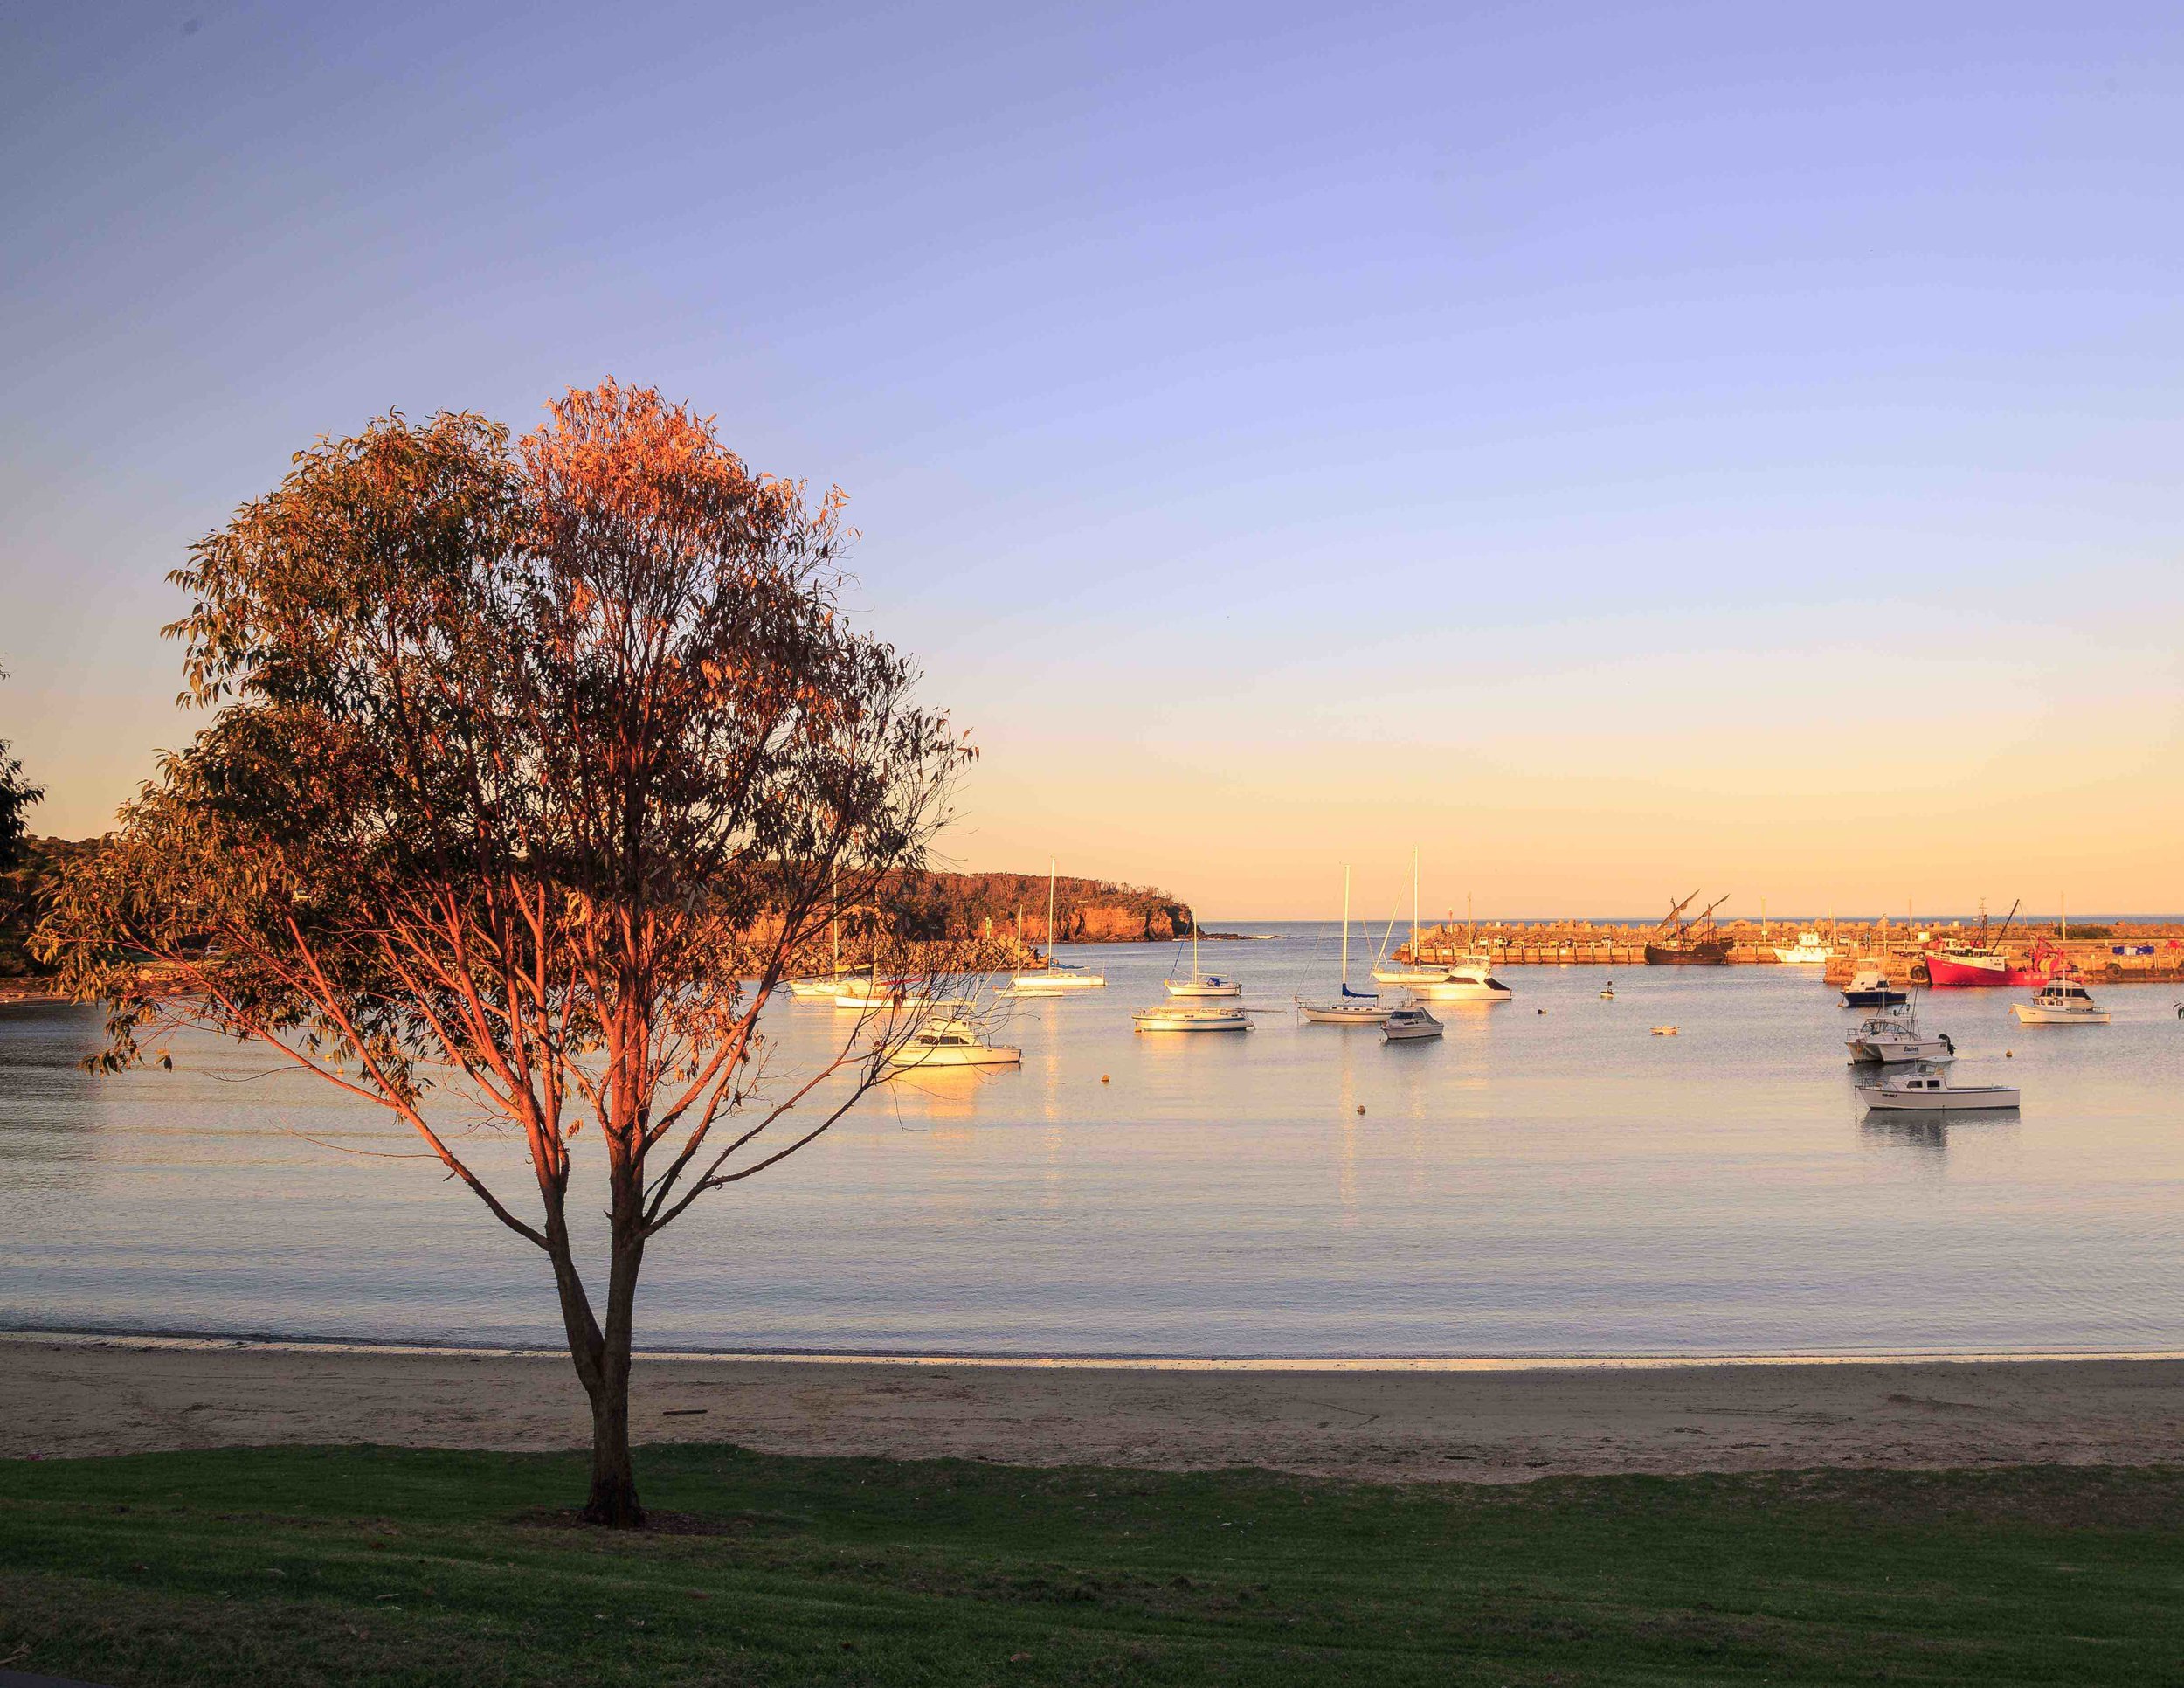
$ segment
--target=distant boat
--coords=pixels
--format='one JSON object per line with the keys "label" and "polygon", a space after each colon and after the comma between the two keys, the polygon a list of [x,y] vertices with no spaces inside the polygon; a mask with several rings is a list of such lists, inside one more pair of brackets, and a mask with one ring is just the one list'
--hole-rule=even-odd
{"label": "distant boat", "polygon": [[1876,1085],[1856,1087],[1856,1097],[1867,1109],[1879,1110],[1936,1111],[2015,1110],[2020,1106],[2021,1091],[2015,1087],[1955,1085],[1940,1071],[1921,1071],[1888,1076]]}
{"label": "distant boat", "polygon": [[1902,1005],[1908,1000],[1907,993],[1891,986],[1885,967],[1877,961],[1869,960],[1857,964],[1849,984],[1841,993],[1842,1005],[1846,1007],[1881,1007]]}
{"label": "distant boat", "polygon": [[1443,1034],[1443,1024],[1421,1007],[1411,1006],[1393,1009],[1388,1014],[1382,1027],[1385,1041],[1415,1041],[1440,1038]]}
{"label": "distant boat", "polygon": [[1229,1008],[1179,1002],[1141,1010],[1133,1016],[1135,1029],[1140,1033],[1248,1032],[1252,1028],[1249,1015],[1241,1007]]}
{"label": "distant boat", "polygon": [[1869,1017],[1845,1041],[1853,1062],[1890,1064],[1911,1062],[1941,1062],[1955,1059],[1954,1044],[1946,1033],[1926,1035],[1918,1029],[1914,1009],[1905,1007]]}
{"label": "distant boat", "polygon": [[1239,980],[1223,976],[1205,974],[1199,969],[1199,924],[1193,909],[1192,915],[1192,972],[1186,980],[1171,978],[1165,982],[1165,988],[1171,998],[1192,999],[1240,997],[1243,987]]}
{"label": "distant boat", "polygon": [[1298,997],[1296,1005],[1306,1020],[1314,1023],[1353,1026],[1379,1026],[1392,1012],[1379,1002],[1377,996],[1351,991],[1347,983],[1348,951],[1348,929],[1350,916],[1351,869],[1344,864],[1340,986],[1338,997],[1332,1002],[1310,1003]]}
{"label": "distant boat", "polygon": [[1688,923],[1680,917],[1698,894],[1697,890],[1673,904],[1643,948],[1648,965],[1722,965],[1727,964],[1733,941],[1717,933],[1712,917],[1714,910],[1728,898],[1724,893]]}
{"label": "distant boat", "polygon": [[1050,858],[1049,902],[1046,951],[1047,965],[1043,970],[1013,974],[1011,982],[1012,995],[1060,994],[1072,990],[1104,988],[1104,976],[1077,966],[1059,963],[1055,958],[1055,862]]}
{"label": "distant boat", "polygon": [[936,1001],[918,980],[905,979],[875,979],[868,976],[858,976],[844,981],[833,999],[835,1008],[863,1011],[931,1007]]}
{"label": "distant boat", "polygon": [[2014,903],[2010,913],[1990,941],[1985,904],[1982,899],[1977,937],[1972,944],[1942,946],[1928,951],[1925,958],[1929,984],[1946,988],[2040,986],[2046,975],[2036,969],[2014,969],[2001,947],[2001,941],[2013,922],[2019,904]]}
{"label": "distant boat", "polygon": [[2046,981],[2033,1001],[2013,1004],[2013,1013],[2022,1024],[2110,1024],[2111,1014],[2095,1002],[2082,983],[2074,979],[2056,978]]}
{"label": "distant boat", "polygon": [[1016,1047],[995,1045],[985,1040],[973,1027],[962,1020],[940,1018],[920,1030],[886,1057],[888,1066],[900,1069],[937,1068],[976,1068],[1020,1065],[1021,1051]]}
{"label": "distant boat", "polygon": [[793,979],[787,983],[792,999],[831,1000],[840,993],[847,980],[857,975],[845,972],[841,964],[840,938],[839,870],[834,874],[834,907],[830,917],[830,938],[831,961],[829,973],[821,977]]}
{"label": "distant boat", "polygon": [[1773,952],[1780,964],[1796,965],[1824,965],[1829,958],[1830,950],[1816,931],[1807,930],[1800,932],[1797,944],[1791,946],[1773,945]]}
{"label": "distant boat", "polygon": [[1388,967],[1376,965],[1372,974],[1375,981],[1381,984],[1413,986],[1441,982],[1448,978],[1448,969],[1421,966],[1417,960],[1420,930],[1419,902],[1419,854],[1413,847],[1413,901],[1410,950],[1412,960],[1408,967]]}

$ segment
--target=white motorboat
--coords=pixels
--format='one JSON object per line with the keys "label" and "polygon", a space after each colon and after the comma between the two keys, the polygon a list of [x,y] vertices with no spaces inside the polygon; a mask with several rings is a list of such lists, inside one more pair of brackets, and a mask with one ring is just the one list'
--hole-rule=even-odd
{"label": "white motorboat", "polygon": [[1877,1110],[1936,1111],[2018,1109],[2022,1092],[2015,1087],[1954,1085],[1945,1073],[1931,1069],[1885,1076],[1878,1084],[1856,1086],[1856,1095],[1866,1109]]}
{"label": "white motorboat", "polygon": [[1176,1003],[1142,1009],[1133,1016],[1135,1029],[1141,1033],[1246,1032],[1251,1029],[1250,1015],[1241,1008]]}
{"label": "white motorboat", "polygon": [[2023,1024],[2110,1024],[2111,1013],[2095,1002],[2080,981],[2059,976],[2046,982],[2032,1001],[2013,1004],[2013,1013]]}
{"label": "white motorboat", "polygon": [[1077,966],[1057,962],[1054,953],[1055,922],[1055,862],[1050,858],[1049,902],[1046,949],[1047,966],[1041,970],[1014,974],[1011,979],[1010,994],[1021,996],[1063,994],[1076,990],[1104,988],[1104,975]]}
{"label": "white motorboat", "polygon": [[1513,999],[1513,990],[1491,973],[1491,957],[1482,951],[1463,955],[1448,969],[1442,979],[1411,986],[1413,996],[1425,1002],[1507,1001]]}
{"label": "white motorboat", "polygon": [[793,999],[804,1000],[831,1000],[844,991],[852,981],[862,976],[856,975],[830,974],[813,978],[793,979],[787,982],[787,988]]}
{"label": "white motorboat", "polygon": [[1379,1002],[1377,996],[1353,991],[1348,986],[1348,930],[1350,912],[1351,869],[1345,863],[1344,882],[1344,904],[1339,994],[1333,1001],[1309,1002],[1301,997],[1296,999],[1300,1013],[1308,1022],[1321,1024],[1378,1027],[1383,1023],[1391,1011]]}
{"label": "white motorboat", "polygon": [[1443,1034],[1443,1024],[1420,1006],[1408,1006],[1391,1010],[1382,1026],[1385,1041],[1413,1041],[1439,1038]]}
{"label": "white motorboat", "polygon": [[1773,952],[1779,963],[1795,965],[1824,965],[1829,958],[1829,948],[1818,933],[1811,930],[1800,931],[1797,944],[1789,946],[1773,945]]}
{"label": "white motorboat", "polygon": [[1915,1012],[1908,1004],[1867,1017],[1845,1042],[1852,1062],[1890,1064],[1911,1062],[1943,1062],[1955,1059],[1954,1044],[1946,1034],[1924,1034],[1918,1027]]}
{"label": "white motorboat", "polygon": [[936,1019],[886,1056],[888,1065],[897,1069],[938,1068],[977,1068],[1020,1065],[1021,1048],[992,1044],[983,1038],[973,1026],[959,1018]]}
{"label": "white motorboat", "polygon": [[1909,1001],[1907,993],[1890,985],[1886,967],[1878,961],[1863,961],[1855,967],[1850,981],[1841,993],[1841,1001],[1844,1007],[1884,1007],[1898,1006]]}
{"label": "white motorboat", "polygon": [[1181,999],[1203,999],[1240,997],[1243,992],[1241,981],[1220,975],[1206,975],[1200,971],[1199,958],[1199,924],[1192,909],[1192,971],[1187,979],[1171,978],[1165,982],[1165,988],[1171,997]]}
{"label": "white motorboat", "polygon": [[1420,933],[1419,901],[1419,854],[1413,847],[1413,906],[1411,927],[1411,951],[1413,960],[1410,966],[1401,967],[1376,965],[1372,974],[1377,983],[1413,987],[1441,982],[1448,978],[1448,969],[1441,967],[1422,966],[1416,962]]}

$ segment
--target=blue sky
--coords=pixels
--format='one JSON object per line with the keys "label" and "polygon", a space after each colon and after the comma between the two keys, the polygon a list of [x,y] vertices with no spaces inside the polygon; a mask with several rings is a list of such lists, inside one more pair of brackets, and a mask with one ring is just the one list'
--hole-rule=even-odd
{"label": "blue sky", "polygon": [[919,9],[286,9],[16,8],[0,19],[1,265],[0,729],[53,792],[39,829],[90,833],[182,735],[165,570],[308,440],[389,409],[477,408],[528,426],[549,393],[612,373],[693,401],[756,466],[850,490],[862,619],[921,654],[930,683],[986,746],[950,854],[971,867],[1064,865],[1169,887],[1231,915],[1323,912],[1352,859],[1365,896],[1400,882],[1415,837],[1441,894],[1510,914],[1648,907],[1701,880],[1777,909],[2035,903],[2176,908],[2184,764],[2179,464],[2184,461],[2184,13],[2150,6]]}

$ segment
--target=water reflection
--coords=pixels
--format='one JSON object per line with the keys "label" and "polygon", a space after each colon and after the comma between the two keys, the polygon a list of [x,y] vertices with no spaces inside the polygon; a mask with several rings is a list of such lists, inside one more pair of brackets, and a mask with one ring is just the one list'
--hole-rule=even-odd
{"label": "water reflection", "polygon": [[[1130,1012],[1160,997],[1163,951],[1098,951],[1107,991],[1016,1002],[995,1036],[1024,1048],[1021,1070],[907,1072],[803,1153],[667,1232],[652,1254],[643,1302],[651,1339],[662,1345],[1030,1352],[1406,1353],[2184,1346],[2184,1144],[2171,1098],[2184,1091],[2184,1037],[2166,991],[2111,989],[2114,1026],[2048,1040],[2011,1028],[2006,993],[1963,993],[1922,1006],[1922,1019],[1957,1038],[1967,1083],[2007,1070],[2026,1091],[2022,1116],[1846,1118],[1845,1013],[1819,981],[1774,969],[1621,973],[1608,1000],[1595,969],[1513,969],[1514,1004],[1448,1005],[1442,1040],[1390,1048],[1375,1034],[1296,1024],[1287,1001],[1333,977],[1334,931],[1237,948],[1207,965],[1243,976],[1256,1028],[1247,1035],[1137,1035]],[[393,1153],[411,1146],[384,1117],[225,1044],[178,1042],[179,1070],[94,1080],[73,1064],[98,1039],[95,1013],[47,1007],[0,1013],[0,1321],[550,1343],[556,1315],[534,1261],[426,1166],[332,1155],[290,1131]],[[784,1077],[839,1043],[841,1016],[784,1003],[768,1020],[769,1058]],[[524,1187],[516,1145],[480,1146],[494,1176]]]}

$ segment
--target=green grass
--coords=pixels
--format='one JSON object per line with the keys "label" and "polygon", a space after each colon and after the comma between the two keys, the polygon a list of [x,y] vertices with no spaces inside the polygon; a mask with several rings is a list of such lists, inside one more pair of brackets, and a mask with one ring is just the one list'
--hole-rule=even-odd
{"label": "green grass", "polygon": [[1366,1486],[1240,1472],[1198,1476],[756,1456],[732,1449],[675,1446],[639,1456],[646,1503],[692,1532],[617,1536],[570,1526],[561,1512],[584,1486],[577,1458],[357,1449],[246,1450],[0,1465],[0,1664],[117,1684],[1282,1683],[1979,1682],[1983,1684],[2184,1682],[2184,1470],[2070,1469],[1551,1480],[1518,1487]]}

